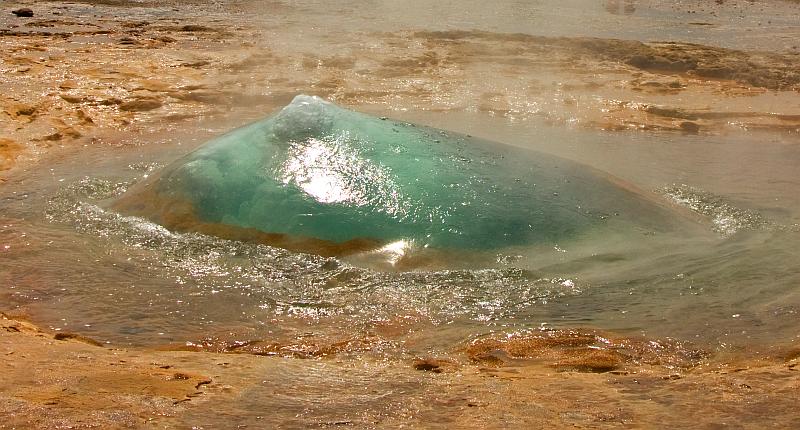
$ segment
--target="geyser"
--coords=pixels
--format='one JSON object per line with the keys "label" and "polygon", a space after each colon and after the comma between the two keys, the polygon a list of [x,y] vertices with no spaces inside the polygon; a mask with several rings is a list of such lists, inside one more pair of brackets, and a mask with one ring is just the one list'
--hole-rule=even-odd
{"label": "geyser", "polygon": [[452,133],[349,111],[317,97],[300,95],[276,114],[212,140],[165,168],[162,172],[126,193],[113,207],[120,212],[141,216],[178,231],[196,231],[237,239],[258,241],[288,248],[330,255],[361,251],[402,240],[423,248],[489,250],[519,245],[556,243],[607,230],[660,229],[671,224],[672,213],[646,197],[587,167],[557,157]]}

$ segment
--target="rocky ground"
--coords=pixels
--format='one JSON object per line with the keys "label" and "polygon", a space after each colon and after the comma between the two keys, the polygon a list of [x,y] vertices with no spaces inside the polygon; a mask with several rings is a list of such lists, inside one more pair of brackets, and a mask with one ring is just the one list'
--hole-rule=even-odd
{"label": "rocky ground", "polygon": [[[279,27],[263,26],[251,19],[246,1],[223,8],[201,1],[179,9],[167,2],[59,2],[5,1],[0,8],[0,183],[17,168],[32,166],[59,150],[74,151],[86,145],[157,145],[157,136],[209,123],[242,124],[287,103],[298,92],[315,94],[359,109],[478,112],[515,120],[538,118],[554,124],[611,131],[650,130],[662,133],[718,134],[746,130],[763,130],[800,136],[800,54],[793,52],[754,52],[675,42],[641,42],[612,39],[548,37],[478,31],[396,31],[355,33],[333,40],[322,36],[296,45],[274,36],[302,25],[302,12],[280,2],[260,2],[261,12],[288,17]],[[387,426],[470,428],[542,427],[759,427],[767,424],[782,428],[800,427],[795,402],[800,383],[797,351],[782,349],[767,358],[730,360],[663,345],[652,345],[593,332],[541,333],[466,341],[440,356],[372,362],[363,356],[376,347],[375,339],[336,339],[320,343],[285,340],[257,340],[247,344],[115,350],[78,335],[44,331],[23,318],[0,318],[0,428],[128,428],[277,423],[293,426]],[[337,395],[312,377],[321,366],[344,386]],[[260,417],[240,405],[256,398],[271,407]],[[358,396],[353,387],[367,387],[375,380],[382,391]],[[10,13],[28,7],[33,15]],[[275,392],[289,392],[279,403]]]}
{"label": "rocky ground", "polygon": [[800,351],[790,350],[770,359],[727,362],[710,359],[697,351],[675,349],[674,345],[609,338],[590,332],[541,332],[477,339],[459,346],[445,356],[375,362],[366,355],[352,359],[370,349],[369,341],[332,342],[328,344],[259,342],[223,346],[206,344],[157,350],[109,348],[80,335],[45,331],[25,321],[4,316],[0,320],[0,428],[110,428],[177,427],[209,428],[245,426],[326,427],[330,426],[435,428],[606,427],[647,428],[670,426],[705,428],[774,426],[788,429],[798,426],[794,395],[800,386]]}

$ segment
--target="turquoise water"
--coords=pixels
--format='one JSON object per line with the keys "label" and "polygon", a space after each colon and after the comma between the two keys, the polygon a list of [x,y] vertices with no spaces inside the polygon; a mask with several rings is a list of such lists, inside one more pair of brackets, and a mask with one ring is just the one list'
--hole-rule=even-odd
{"label": "turquoise water", "polygon": [[[601,172],[548,154],[485,141],[468,136],[365,115],[344,109],[316,97],[299,96],[275,115],[214,139],[157,173],[156,177],[123,196],[129,208],[146,204],[135,200],[160,199],[160,203],[132,212],[160,223],[189,202],[200,221],[339,242],[367,238],[387,243],[400,242],[416,247],[458,250],[479,249],[495,250],[515,245],[546,244],[552,246],[588,235],[639,234],[674,230],[681,215],[662,202],[661,206],[646,193],[639,194],[614,183]],[[683,227],[691,228],[687,219]]]}
{"label": "turquoise water", "polygon": [[[365,260],[328,258],[190,233],[176,233],[143,219],[104,209],[128,189],[151,178],[166,161],[180,159],[207,138],[208,132],[173,137],[162,145],[120,148],[87,148],[79,154],[57,153],[45,162],[48,168],[18,172],[3,188],[3,282],[9,286],[1,298],[6,309],[18,307],[52,328],[76,331],[119,345],[197,341],[211,336],[227,339],[289,338],[304,333],[322,338],[372,332],[384,324],[410,324],[411,332],[395,336],[380,351],[391,356],[447,350],[477,333],[545,326],[610,328],[620,333],[688,341],[710,350],[749,350],[795,339],[800,297],[795,289],[800,279],[796,224],[800,214],[796,191],[800,148],[790,140],[770,135],[689,136],[684,137],[636,132],[611,135],[550,127],[540,124],[514,125],[484,118],[440,115],[428,124],[445,129],[461,123],[495,136],[536,157],[543,152],[578,161],[588,171],[608,171],[661,200],[677,199],[705,214],[696,219],[675,218],[669,231],[587,235],[577,240],[505,246],[500,249],[449,253],[444,267],[403,272],[372,263],[392,256],[384,253]],[[409,114],[401,120],[420,121]]]}
{"label": "turquoise water", "polygon": [[[416,63],[393,65],[388,57],[403,54],[405,35],[424,30],[452,30],[698,42],[730,48],[787,51],[797,43],[795,17],[785,2],[740,2],[736,6],[700,9],[701,2],[583,2],[507,2],[487,10],[474,2],[266,2],[221,3],[199,21],[218,27],[230,21],[255,28],[253,48],[270,67],[247,69],[242,91],[288,99],[343,78],[354,96],[341,95],[351,109],[373,117],[357,116],[360,126],[381,128],[399,124],[397,136],[446,130],[452,146],[462,140],[466,160],[487,160],[487,166],[466,168],[454,152],[421,151],[428,156],[442,156],[441,171],[423,163],[408,165],[408,157],[386,158],[394,179],[370,183],[404,188],[415,178],[428,181],[422,189],[480,172],[473,185],[428,198],[411,193],[422,214],[433,214],[432,201],[489,203],[491,216],[510,221],[493,230],[467,222],[477,211],[468,206],[455,216],[466,236],[437,227],[438,242],[450,250],[431,265],[404,272],[386,264],[406,249],[393,247],[367,257],[328,258],[167,229],[144,218],[131,217],[108,208],[126,191],[145,186],[164,167],[193,153],[202,143],[271,113],[247,105],[237,106],[232,123],[214,123],[203,117],[174,127],[171,135],[116,135],[108,141],[132,143],[128,146],[89,146],[75,150],[54,150],[40,165],[15,172],[0,189],[0,282],[9,287],[0,292],[2,309],[20,308],[51,328],[81,332],[118,345],[195,341],[212,335],[239,339],[350,332],[366,334],[385,321],[413,321],[425,335],[394,350],[397,354],[446,349],[476,333],[551,325],[565,327],[587,326],[695,342],[708,349],[745,348],[794,341],[800,309],[797,228],[800,218],[800,148],[796,134],[752,133],[736,123],[711,136],[637,131],[611,133],[586,131],[580,114],[548,126],[546,110],[563,104],[558,91],[565,77],[550,69],[475,67],[467,77],[444,63],[421,76]],[[308,168],[281,175],[312,148],[319,150],[314,160],[329,162],[333,141],[320,140],[318,146],[282,148],[270,186],[292,184],[294,198],[304,186],[312,188]],[[381,216],[334,232],[330,218],[319,224],[291,221],[295,231],[336,240],[383,232]],[[531,197],[546,199],[553,218],[541,221],[562,231],[550,238],[511,234],[520,219],[539,209]],[[247,186],[219,191],[237,202],[235,210],[224,209],[228,221],[206,203],[207,219],[248,226],[256,221],[242,211]],[[128,19],[154,21],[165,15],[179,24],[192,17],[178,19],[170,5],[125,8]],[[549,180],[582,177],[582,186],[543,193],[521,186],[530,178]],[[410,237],[424,247],[430,223],[421,226],[408,222],[382,240]],[[770,99],[778,109],[792,97],[767,93],[734,97],[737,110]],[[89,21],[100,10],[113,17],[118,11],[102,5],[75,4],[69,12]],[[599,222],[570,210],[578,200],[606,215],[620,213]],[[307,53],[309,62],[343,60],[342,70],[332,66],[324,73],[300,63]],[[296,214],[306,209],[321,210],[320,201],[305,199],[281,214]],[[583,101],[617,94],[588,88],[575,109],[584,109]],[[507,64],[514,58],[497,43],[487,45],[485,55],[500,55]],[[483,96],[509,99],[496,110],[481,110]],[[232,67],[249,59],[238,53],[208,67]],[[415,53],[458,53],[433,46],[410,46]],[[362,219],[352,205],[335,220]],[[483,184],[497,184],[507,195],[492,194]],[[658,216],[640,216],[654,206]],[[383,66],[399,75],[377,73]],[[248,160],[265,166],[258,154]],[[365,150],[350,140],[345,147]],[[384,199],[372,205],[391,208]]]}
{"label": "turquoise water", "polygon": [[[716,370],[689,372],[678,385],[654,385],[653,375],[597,376],[632,405],[634,416],[606,402],[582,376],[506,373],[506,379],[469,375],[473,365],[442,376],[413,370],[413,358],[434,357],[466,362],[462,347],[477,336],[553,328],[610,330],[610,336],[641,336],[670,363],[672,351],[721,353],[739,358],[798,342],[800,266],[800,143],[795,129],[771,134],[749,131],[748,115],[760,112],[780,131],[783,119],[769,112],[792,114],[796,107],[796,92],[725,91],[729,83],[700,84],[686,75],[687,89],[670,95],[636,94],[624,80],[674,79],[665,75],[638,77],[609,63],[594,71],[570,49],[519,57],[520,45],[508,47],[507,36],[515,34],[692,42],[738,49],[797,53],[797,2],[606,0],[476,2],[254,0],[186,3],[142,0],[118,9],[107,2],[63,3],[59,14],[87,24],[66,27],[68,32],[123,18],[137,42],[163,33],[137,30],[143,21],[175,30],[188,22],[221,30],[219,34],[185,34],[143,61],[164,62],[181,80],[142,72],[143,89],[172,85],[163,106],[127,125],[125,134],[86,135],[86,147],[49,148],[42,162],[15,170],[0,187],[0,308],[52,329],[76,332],[115,346],[237,346],[253,340],[286,345],[324,345],[353,340],[353,347],[326,359],[238,359],[232,354],[205,356],[220,366],[233,366],[242,383],[223,387],[212,370],[213,390],[233,391],[226,401],[199,405],[184,422],[186,426],[252,427],[399,426],[417,422],[447,427],[470,406],[514,399],[513,388],[500,380],[527,377],[532,389],[551,396],[565,420],[587,426],[586,412],[605,411],[595,419],[636,423],[638,411],[655,420],[649,405],[681,407],[705,394],[681,392],[698,382],[750,409],[734,418],[703,410],[704,422],[747,424],[774,418],[776,410],[759,389],[777,380],[763,379],[752,391],[732,374],[718,380]],[[155,188],[171,175],[187,184],[164,184],[164,192],[195,199],[205,220],[252,227],[276,200],[291,205],[279,214],[326,213],[321,223],[277,217],[263,227],[342,240],[365,234],[382,237],[378,251],[334,258],[162,227],[154,210],[137,217],[114,209],[117,202]],[[262,133],[239,126],[267,117],[302,92],[329,95],[356,113],[337,112],[324,133],[263,141],[256,148],[238,147],[236,133]],[[700,134],[644,131],[635,121],[643,102],[683,106],[711,119],[742,111],[726,124],[700,121]],[[511,426],[540,409],[525,396],[477,422]],[[226,151],[204,153],[200,145],[210,140],[232,147],[248,169],[223,168]],[[115,35],[86,36],[71,36],[120,56],[128,50]],[[456,39],[442,44],[418,34],[449,29],[472,35],[465,51]],[[192,119],[173,114],[173,98],[198,99]],[[115,64],[78,72],[105,88]],[[518,224],[541,209],[551,216],[538,218],[548,237]],[[0,21],[18,31],[59,31],[53,27],[28,27],[8,13]],[[455,219],[456,231],[399,214]],[[253,210],[255,188],[264,186],[279,194]],[[605,115],[632,128],[622,132],[599,132]],[[339,120],[362,129],[367,138],[353,139],[334,126]],[[408,141],[423,155],[413,164],[401,150]],[[364,171],[372,174],[371,188],[347,180]],[[470,223],[483,203],[492,222]],[[388,134],[379,154],[371,154],[376,137]],[[434,192],[447,181],[469,185]],[[407,199],[390,200],[393,190],[405,190]],[[534,191],[530,183],[547,184],[556,190]],[[413,265],[395,265],[406,256],[418,257]],[[591,206],[600,219],[573,209]],[[59,84],[62,68],[47,72]],[[185,166],[199,163],[196,176]],[[381,215],[365,217],[363,207]],[[363,194],[383,197],[363,202]]]}

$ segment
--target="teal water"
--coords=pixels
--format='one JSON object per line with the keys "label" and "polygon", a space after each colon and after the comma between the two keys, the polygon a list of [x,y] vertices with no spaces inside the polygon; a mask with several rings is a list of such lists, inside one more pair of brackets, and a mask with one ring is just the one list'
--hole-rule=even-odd
{"label": "teal water", "polygon": [[[652,131],[599,132],[589,113],[622,104],[633,112],[639,102],[683,105],[701,112],[794,112],[795,94],[751,91],[735,96],[714,91],[656,96],[615,90],[629,74],[606,69],[560,71],[547,55],[520,60],[504,41],[475,37],[479,56],[459,55],[459,45],[440,46],[414,35],[419,32],[453,30],[498,36],[513,34],[691,42],[744,50],[797,53],[797,2],[608,0],[478,2],[471,0],[429,2],[250,0],[243,2],[131,2],[123,10],[102,2],[62,3],[64,16],[93,25],[109,19],[176,27],[196,23],[246,36],[247,40],[223,38],[215,49],[191,34],[190,51],[170,50],[157,56],[180,74],[208,76],[208,89],[178,82],[162,113],[130,124],[131,131],[75,148],[50,148],[43,162],[14,171],[0,189],[0,310],[23,314],[49,329],[76,332],[116,346],[197,345],[251,341],[323,344],[352,338],[372,341],[364,348],[317,360],[265,358],[235,370],[247,382],[225,402],[196,408],[184,427],[248,427],[400,426],[418,422],[446,427],[464,412],[467,399],[494,401],[510,394],[496,378],[480,378],[480,389],[470,394],[462,372],[437,376],[408,366],[416,356],[466,360],[459,348],[476,336],[553,328],[611,330],[613,336],[643,336],[655,352],[675,343],[714,354],[755,355],[773,347],[800,342],[800,249],[800,144],[796,131],[758,133],[739,120],[692,135]],[[155,187],[165,170],[191,185],[167,184],[164,189],[202,200],[214,193],[230,204],[202,203],[206,219],[249,226],[272,208],[252,206],[255,187],[266,186],[291,203],[286,214],[326,212],[321,224],[288,218],[293,231],[341,240],[365,233],[364,217],[373,236],[394,228],[382,241],[405,237],[371,254],[332,258],[165,228],[153,220],[113,210],[115,201]],[[268,165],[256,185],[251,176],[215,191],[236,168],[219,168],[225,157],[213,150],[202,163],[214,164],[218,174],[199,166],[197,178],[182,169],[202,154],[201,144],[269,114],[300,92],[331,95],[355,112],[345,122],[363,127],[368,136],[398,135],[414,143],[438,140],[447,147],[421,148],[423,163],[409,163],[405,153],[376,160],[367,141],[321,133],[312,145],[293,135],[265,161],[264,146],[242,149],[249,173]],[[739,383],[710,387],[755,412],[729,418],[703,413],[715,425],[774,421],[771,403]],[[608,409],[597,419],[632,421],[581,384],[566,384],[553,391],[529,382],[557,399],[564,389],[583,394],[584,402],[563,402],[563,415],[586,427],[584,411],[599,403]],[[634,385],[635,411],[660,403],[686,410],[680,392],[654,393],[646,375],[630,375],[629,384],[615,385],[624,393]],[[406,199],[361,201],[361,194],[386,196],[420,178],[427,190],[451,177],[471,185],[427,198],[411,186]],[[236,106],[210,104],[186,121],[173,122],[170,98],[194,95],[232,100]],[[428,243],[447,249],[432,265],[405,270],[392,266],[398,256],[421,254]],[[432,223],[401,222],[389,213],[452,215],[431,202],[455,209],[456,232]],[[508,414],[487,416],[493,425],[513,427],[520,416],[540,413],[526,398],[508,404]],[[549,237],[507,227],[541,209],[550,216],[539,218]],[[366,190],[344,179],[355,175],[340,166],[363,166],[378,186]],[[500,222],[469,223],[482,201]],[[551,185],[559,196],[531,190],[529,178]],[[578,202],[600,214],[600,220],[576,209]],[[20,25],[16,16],[4,14],[0,24]],[[18,26],[15,31],[51,31],[55,28]],[[358,208],[385,209],[369,219]],[[115,35],[100,36],[117,53]],[[57,69],[48,72],[56,84],[63,78]],[[332,221],[352,226],[331,232]],[[558,183],[557,178],[578,178],[577,184]],[[224,367],[232,355],[213,356]],[[338,201],[345,211],[327,210]],[[98,40],[76,34],[70,40]],[[695,384],[690,372],[683,387]]]}
{"label": "teal water", "polygon": [[[577,161],[587,171],[607,171],[663,200],[677,199],[705,214],[699,220],[671,219],[672,228],[662,232],[621,229],[622,235],[604,230],[572,240],[504,246],[500,249],[450,253],[445,263],[453,267],[406,272],[373,268],[357,259],[328,258],[195,234],[172,232],[148,220],[103,209],[120,196],[155,176],[165,161],[182,159],[216,131],[174,136],[157,146],[85,148],[80,154],[56,153],[44,162],[47,167],[18,172],[3,188],[0,238],[4,247],[2,281],[8,287],[0,297],[6,309],[20,308],[54,329],[77,331],[117,345],[196,341],[211,336],[237,340],[370,333],[378,326],[404,321],[415,328],[383,345],[380,354],[401,356],[448,350],[476,333],[537,327],[594,327],[626,334],[688,341],[708,350],[750,350],[795,339],[800,300],[796,287],[800,279],[797,224],[800,214],[796,191],[799,147],[787,139],[772,135],[685,136],[632,132],[613,135],[555,128],[539,124],[511,124],[482,117],[436,116],[428,124],[445,129],[469,123],[460,131],[477,134],[473,128],[512,144],[535,160],[542,152]],[[421,121],[411,113],[402,120]]]}
{"label": "teal water", "polygon": [[551,246],[583,236],[632,231],[636,234],[677,229],[673,219],[681,216],[668,208],[665,200],[660,207],[648,193],[637,194],[589,167],[543,153],[490,142],[469,136],[361,114],[341,108],[317,97],[297,96],[292,103],[270,117],[216,138],[157,173],[155,177],[122,197],[135,208],[138,193],[151,200],[153,191],[163,203],[134,213],[158,222],[190,202],[200,221],[339,242],[366,237],[388,243],[401,241],[412,246],[454,249],[500,249],[508,246],[545,243]]}

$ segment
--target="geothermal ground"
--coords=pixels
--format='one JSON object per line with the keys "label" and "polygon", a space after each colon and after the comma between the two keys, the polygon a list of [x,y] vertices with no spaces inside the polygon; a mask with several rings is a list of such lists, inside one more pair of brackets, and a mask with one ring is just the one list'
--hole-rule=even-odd
{"label": "geothermal ground", "polygon": [[[333,32],[319,26],[333,16],[370,22],[370,7],[338,6],[332,12],[288,2],[5,1],[0,11],[0,188],[16,182],[22,172],[46,168],[55,160],[92,148],[112,153],[124,147],[156,147],[186,135],[196,142],[261,117],[288,103],[298,93],[314,94],[363,112],[417,121],[427,114],[476,114],[516,123],[535,120],[558,127],[614,133],[639,131],[677,137],[769,132],[793,143],[800,137],[800,55],[797,28],[778,27],[778,17],[798,17],[798,2],[717,2],[605,2],[610,13],[623,15],[637,6],[676,15],[687,28],[730,30],[735,16],[774,38],[775,48],[755,37],[743,45],[593,36],[533,35],[512,31],[374,24]],[[800,384],[800,351],[785,339],[753,353],[721,354],[669,339],[644,339],[585,328],[482,334],[443,342],[437,353],[423,355],[387,353],[430,341],[428,323],[408,316],[369,325],[350,334],[311,337],[298,330],[286,335],[235,341],[200,337],[184,344],[154,340],[147,346],[117,346],[48,326],[0,285],[0,428],[279,427],[543,428],[670,427],[730,428],[800,427],[795,401]],[[17,241],[0,250],[0,284],[12,285],[17,281],[3,272],[3,259],[15,256]],[[479,124],[467,124],[459,131],[490,138]],[[26,222],[0,214],[2,228]],[[33,17],[10,13],[30,7]]]}

